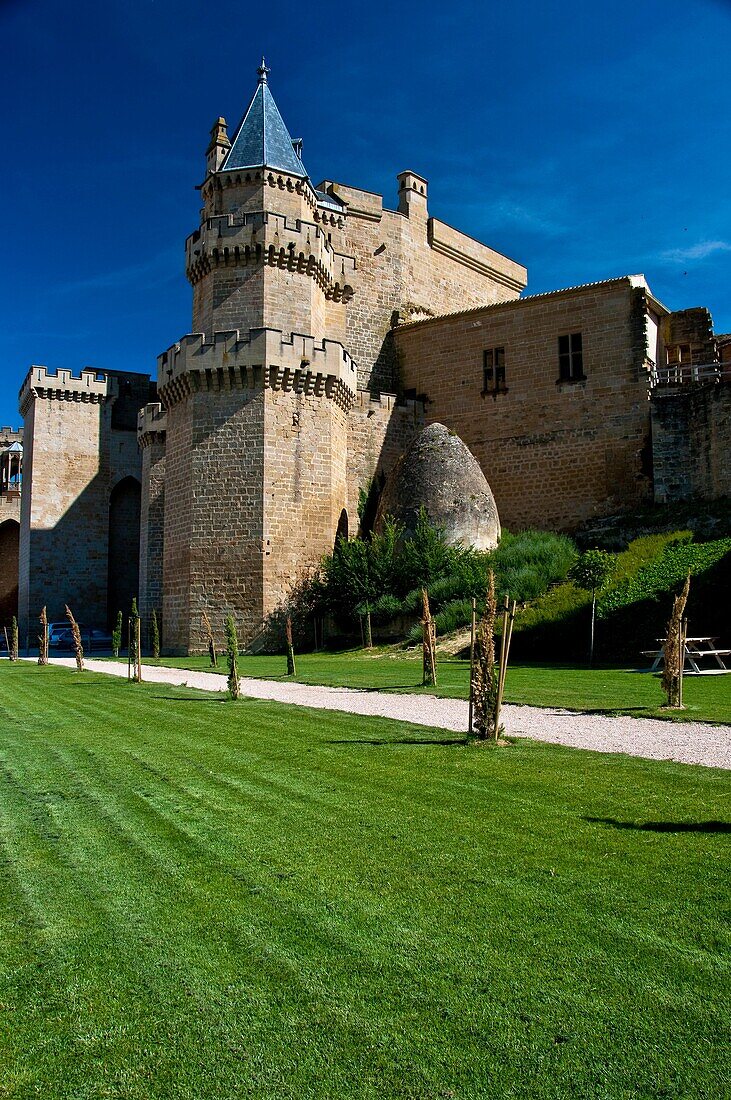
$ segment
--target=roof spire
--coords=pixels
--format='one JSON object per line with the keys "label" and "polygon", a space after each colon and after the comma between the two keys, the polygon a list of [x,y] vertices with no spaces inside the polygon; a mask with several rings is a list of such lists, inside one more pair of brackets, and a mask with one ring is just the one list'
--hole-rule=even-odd
{"label": "roof spire", "polygon": [[268,85],[268,68],[263,57],[258,71],[259,81],[243,119],[237,130],[225,159],[220,167],[220,171],[226,171],[257,168],[269,168],[305,179],[308,175],[274,100]]}

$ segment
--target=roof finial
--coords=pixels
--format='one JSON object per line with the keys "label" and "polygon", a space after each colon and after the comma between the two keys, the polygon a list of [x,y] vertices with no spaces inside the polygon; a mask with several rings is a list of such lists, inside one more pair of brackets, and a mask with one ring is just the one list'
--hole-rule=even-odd
{"label": "roof finial", "polygon": [[265,62],[265,58],[266,57],[262,56],[261,64],[258,70],[259,83],[264,84],[268,83],[268,75],[271,70],[267,67]]}

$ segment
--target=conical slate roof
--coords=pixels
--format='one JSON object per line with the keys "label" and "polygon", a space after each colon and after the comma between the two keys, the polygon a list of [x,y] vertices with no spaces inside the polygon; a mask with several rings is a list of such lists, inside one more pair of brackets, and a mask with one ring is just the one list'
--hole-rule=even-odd
{"label": "conical slate roof", "polygon": [[301,159],[294,151],[292,140],[268,86],[267,79],[268,70],[263,59],[259,72],[259,82],[248,108],[233,140],[231,148],[221,167],[221,171],[261,168],[269,168],[305,179],[308,174]]}

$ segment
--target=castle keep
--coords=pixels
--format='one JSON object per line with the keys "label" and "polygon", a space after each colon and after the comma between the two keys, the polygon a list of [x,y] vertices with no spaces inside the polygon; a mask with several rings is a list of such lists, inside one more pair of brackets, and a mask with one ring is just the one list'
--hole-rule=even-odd
{"label": "castle keep", "polygon": [[[727,368],[705,309],[672,314],[652,294],[641,275],[525,298],[526,268],[429,215],[427,180],[409,170],[398,174],[398,208],[389,211],[380,196],[329,180],[312,185],[300,140],[293,141],[274,101],[263,62],[256,89],[239,127],[229,136],[224,118],[216,120],[207,150],[200,223],[185,243],[186,271],[193,293],[192,329],[158,357],[156,381],[133,373],[31,369],[19,394],[25,432],[0,440],[0,449],[24,443],[22,510],[19,535],[18,598],[21,638],[30,632],[42,604],[58,620],[67,601],[87,624],[107,622],[138,593],[143,616],[161,612],[165,651],[183,653],[201,648],[201,613],[233,614],[248,641],[306,570],[332,548],[336,535],[357,533],[359,497],[386,478],[424,423],[441,422],[462,438],[477,459],[493,491],[503,525],[571,529],[587,519],[662,497],[729,493]],[[719,459],[687,457],[681,468],[672,439],[684,429],[687,383],[693,383]],[[0,507],[12,508],[10,482],[0,489]]]}

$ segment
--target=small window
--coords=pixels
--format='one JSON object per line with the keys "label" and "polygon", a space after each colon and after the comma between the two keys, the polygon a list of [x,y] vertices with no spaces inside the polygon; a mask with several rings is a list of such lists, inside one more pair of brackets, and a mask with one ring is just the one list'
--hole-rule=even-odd
{"label": "small window", "polygon": [[507,392],[506,377],[505,347],[498,347],[483,351],[483,395],[503,393]]}
{"label": "small window", "polygon": [[573,382],[586,380],[583,369],[583,356],[582,335],[581,332],[558,336],[559,368],[559,382]]}
{"label": "small window", "polygon": [[691,363],[691,350],[690,345],[684,344],[667,347],[667,365],[671,366]]}

